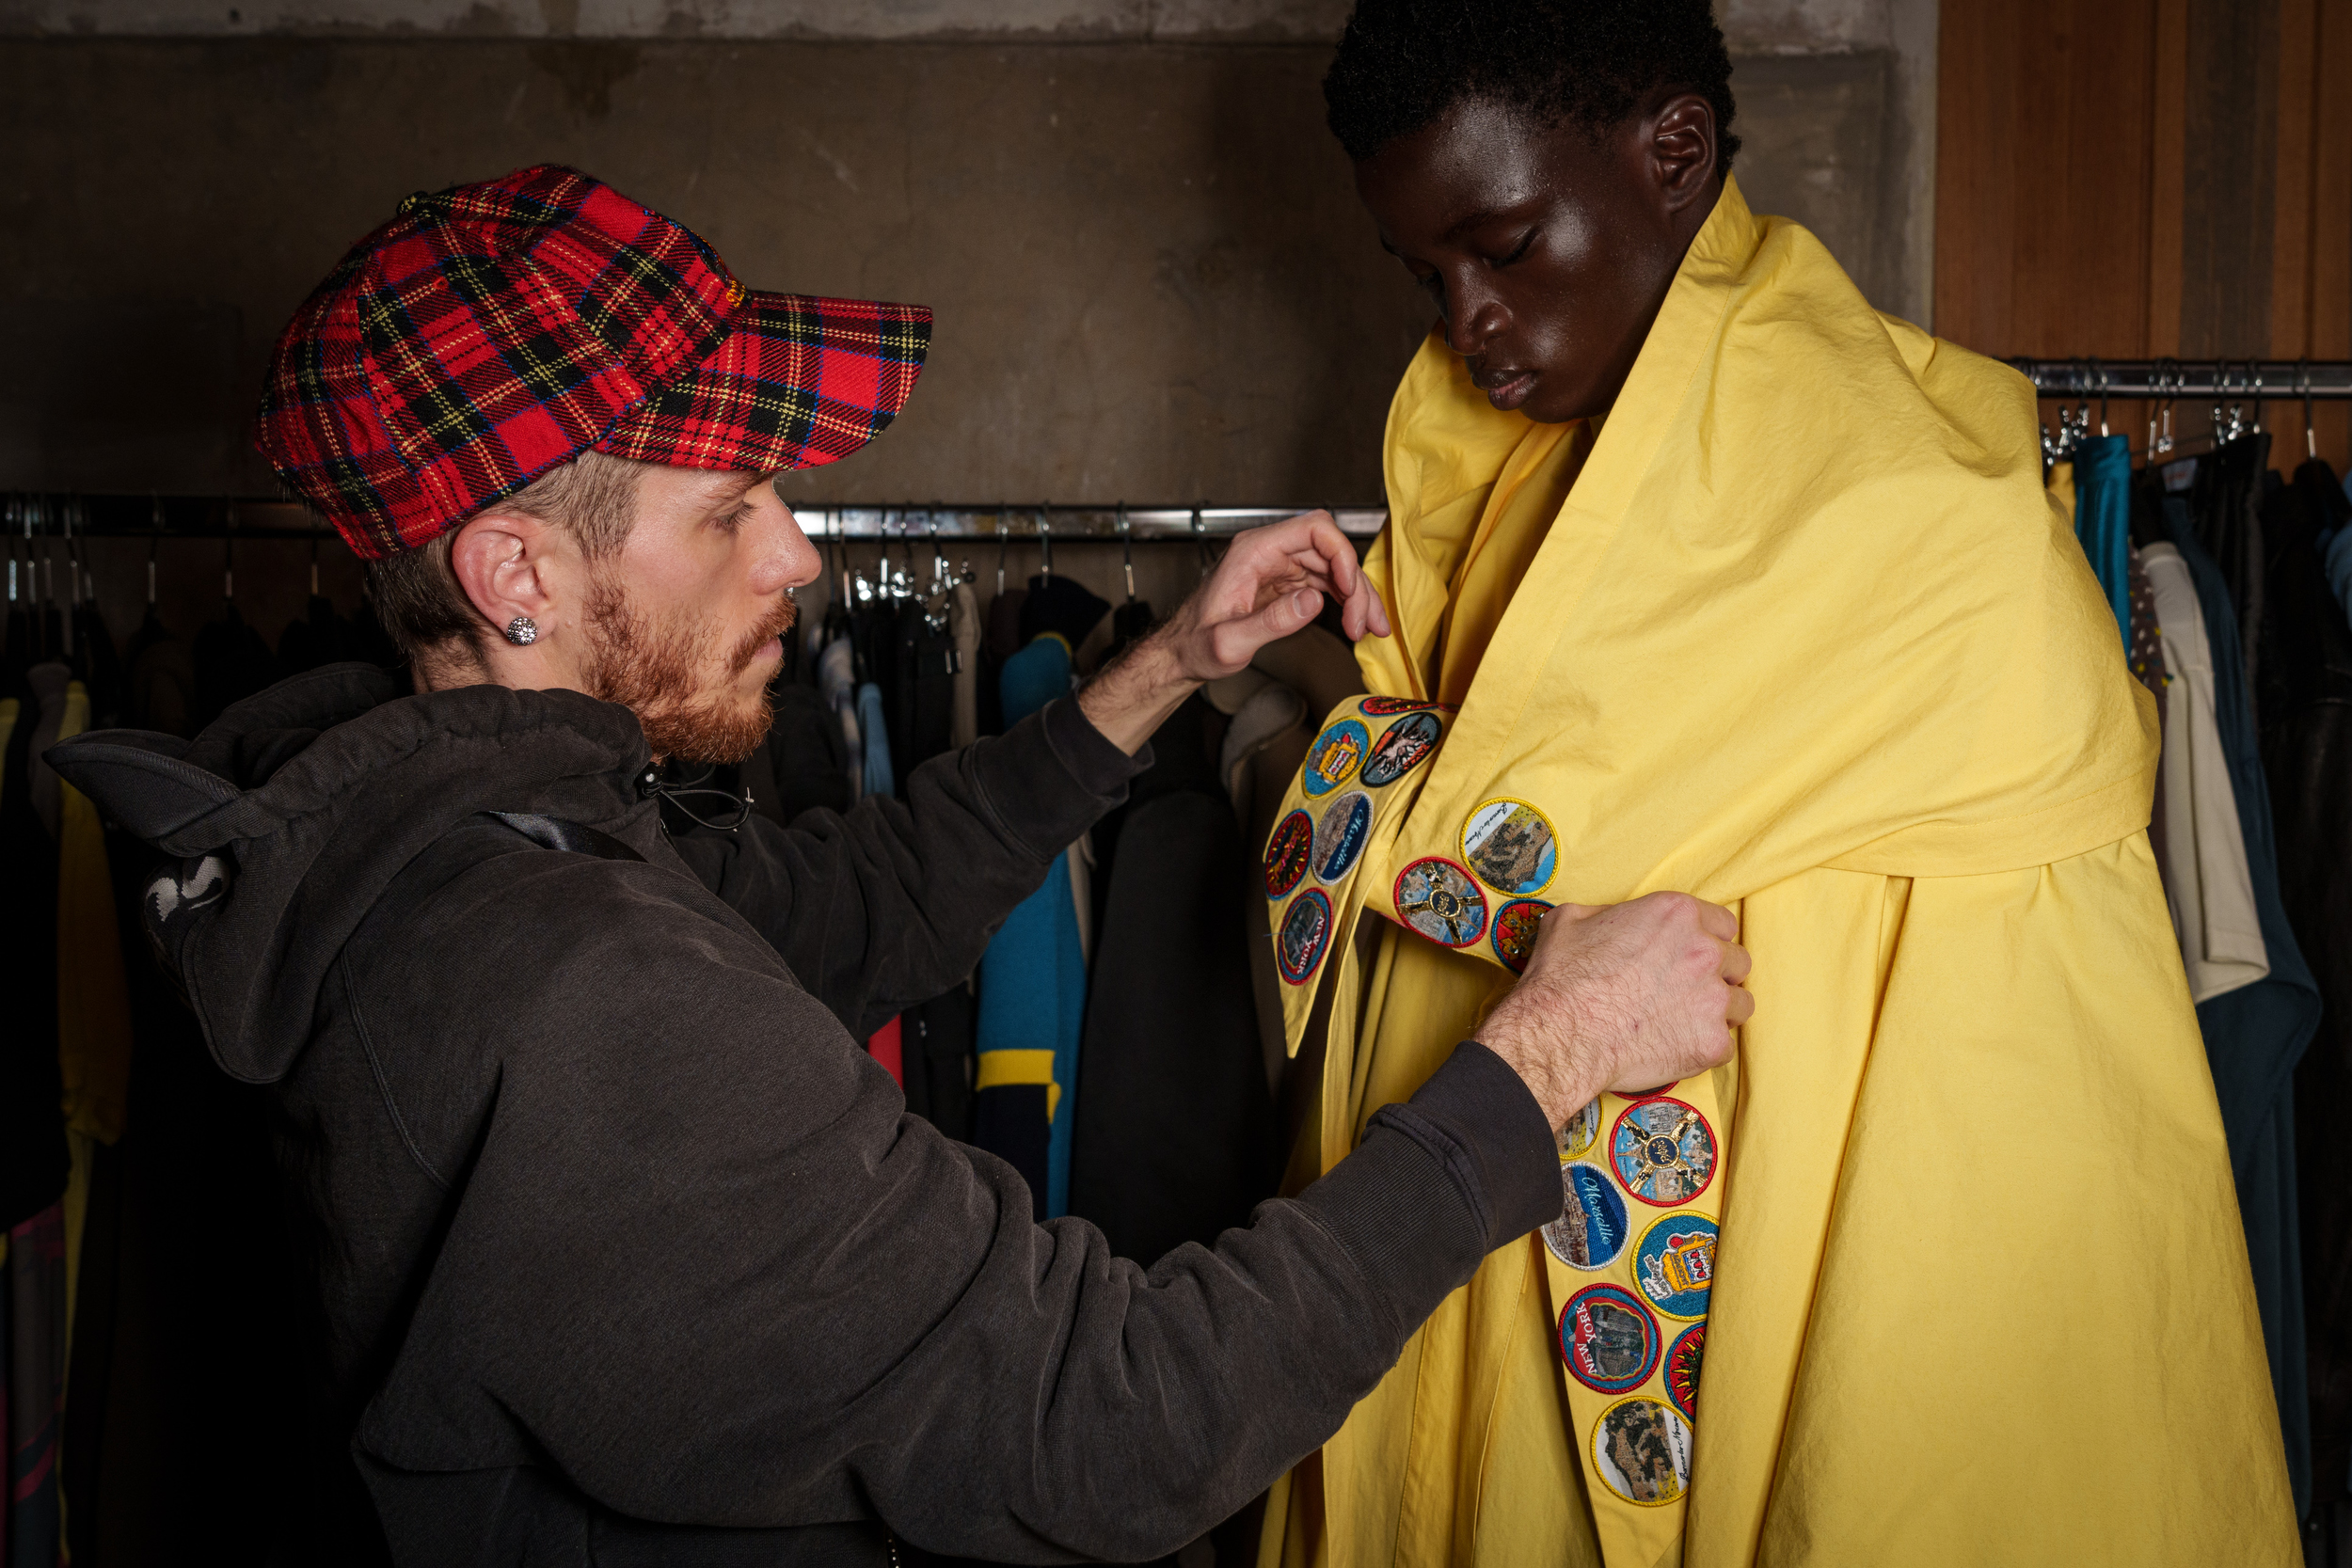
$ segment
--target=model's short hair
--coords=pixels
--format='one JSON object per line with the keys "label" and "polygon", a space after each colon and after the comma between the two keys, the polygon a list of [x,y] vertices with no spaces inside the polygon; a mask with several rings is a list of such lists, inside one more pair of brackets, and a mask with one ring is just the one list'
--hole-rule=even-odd
{"label": "model's short hair", "polygon": [[[463,522],[421,545],[367,562],[367,593],[378,620],[405,660],[454,657],[485,673],[485,640],[495,632],[469,599],[451,564],[451,553]],[[474,514],[520,513],[572,531],[590,561],[605,559],[620,550],[633,523],[637,479],[644,465],[588,450],[548,471],[533,482]]]}
{"label": "model's short hair", "polygon": [[1570,120],[1597,133],[1623,123],[1661,88],[1687,90],[1707,98],[1714,112],[1718,173],[1728,173],[1740,140],[1731,133],[1734,113],[1729,54],[1707,0],[1358,0],[1324,84],[1329,127],[1353,159],[1365,159],[1397,137],[1419,131],[1463,99],[1500,101],[1547,127]]}

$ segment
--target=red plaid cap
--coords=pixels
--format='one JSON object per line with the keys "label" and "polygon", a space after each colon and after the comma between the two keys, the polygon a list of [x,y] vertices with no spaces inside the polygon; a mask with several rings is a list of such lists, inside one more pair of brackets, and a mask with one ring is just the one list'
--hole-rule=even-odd
{"label": "red plaid cap", "polygon": [[696,235],[576,170],[549,166],[405,200],[396,217],[358,243],[291,321],[273,353],[255,442],[294,492],[331,520],[360,557],[373,559],[425,543],[586,449],[644,462],[745,472],[814,467],[850,455],[887,426],[908,398],[927,353],[932,315],[924,307],[747,292]]}

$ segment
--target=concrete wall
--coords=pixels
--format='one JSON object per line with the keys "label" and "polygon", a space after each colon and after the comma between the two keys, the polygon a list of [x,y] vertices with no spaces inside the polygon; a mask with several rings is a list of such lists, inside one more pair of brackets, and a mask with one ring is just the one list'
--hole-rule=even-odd
{"label": "concrete wall", "polygon": [[[1278,502],[1376,500],[1380,424],[1395,374],[1427,324],[1426,305],[1375,244],[1322,121],[1318,83],[1344,0],[805,0],[753,6],[746,0],[276,0],[246,6],[157,0],[0,0],[0,488],[266,492],[269,480],[244,437],[270,337],[343,248],[408,193],[543,160],[575,163],[698,230],[754,286],[921,300],[940,314],[931,364],[898,427],[858,459],[787,482],[795,499]],[[1728,8],[1750,198],[1815,227],[1876,300],[1911,315],[1924,312],[1934,0],[1744,0]]]}

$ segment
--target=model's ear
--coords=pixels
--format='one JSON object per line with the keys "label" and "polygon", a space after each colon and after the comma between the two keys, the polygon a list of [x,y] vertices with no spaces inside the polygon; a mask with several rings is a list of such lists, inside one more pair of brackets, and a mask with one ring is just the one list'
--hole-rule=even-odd
{"label": "model's ear", "polygon": [[1711,103],[1701,94],[1683,93],[1671,96],[1647,120],[1647,139],[1652,171],[1669,212],[1680,212],[1708,194],[1715,172],[1717,134]]}
{"label": "model's ear", "polygon": [[468,520],[452,545],[450,565],[463,594],[494,630],[501,631],[519,616],[537,624],[553,622],[556,606],[554,556],[555,531],[546,521],[521,513],[504,513],[493,509]]}

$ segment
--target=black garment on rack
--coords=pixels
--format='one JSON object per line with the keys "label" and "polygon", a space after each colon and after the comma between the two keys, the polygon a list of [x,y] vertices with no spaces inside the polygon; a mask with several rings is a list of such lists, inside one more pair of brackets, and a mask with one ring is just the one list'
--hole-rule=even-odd
{"label": "black garment on rack", "polygon": [[1111,609],[1108,603],[1071,578],[1041,575],[1030,578],[1027,593],[1018,609],[1019,646],[1024,647],[1040,635],[1061,635],[1074,657]]}
{"label": "black garment on rack", "polygon": [[220,617],[198,632],[193,647],[196,707],[193,725],[199,731],[233,704],[269,688],[280,678],[275,654],[246,621],[234,601],[227,601]]}
{"label": "black garment on rack", "polygon": [[935,626],[919,598],[909,598],[899,603],[895,617],[891,682],[882,687],[891,736],[895,777],[903,794],[906,780],[921,763],[950,749],[953,702],[954,651],[943,616]]}
{"label": "black garment on rack", "polygon": [[134,635],[124,656],[125,684],[121,722],[126,726],[171,734],[185,738],[194,735],[196,705],[194,668],[189,645],[164,627],[155,606],[150,603],[139,628]]}
{"label": "black garment on rack", "polygon": [[19,703],[0,777],[0,998],[5,998],[7,1025],[0,1027],[0,1228],[12,1227],[55,1203],[64,1192],[68,1169],[58,1047],[56,911],[57,906],[57,847],[33,806],[31,793],[32,737],[40,719],[40,705],[19,669],[11,665],[12,683],[0,695]]}
{"label": "black garment on rack", "polygon": [[342,618],[328,596],[314,593],[309,598],[304,615],[289,623],[279,638],[277,661],[283,676],[296,674],[329,664],[351,661],[359,657],[351,624]]}
{"label": "black garment on rack", "polygon": [[2324,1010],[2295,1080],[2294,1163],[2299,1208],[2312,1478],[2323,1493],[2352,1483],[2352,1151],[2341,1126],[2352,1101],[2352,631],[2326,584],[2316,549],[2320,531],[2352,525],[2352,513],[2331,469],[2316,461],[2304,464],[2265,519],[2271,558],[2264,651],[2263,750],[2278,827],[2281,891],[2288,916],[2314,972]]}
{"label": "black garment on rack", "polygon": [[2235,616],[2241,664],[2249,699],[2259,689],[2259,649],[2265,609],[2267,560],[2263,542],[2262,515],[2270,445],[2269,434],[2258,432],[2235,438],[2199,458],[2187,502],[2194,532],[2228,585]]}
{"label": "black garment on rack", "polygon": [[2216,718],[2238,814],[2269,971],[2264,979],[2202,1002],[2196,1006],[2228,1143],[2298,1515],[2309,1500],[2311,1478],[2303,1300],[2295,1167],[2295,1072],[2320,1018],[2320,996],[2284,907],[2268,791],[2243,668],[2230,586],[2197,541],[2177,499],[2169,501],[2178,548],[2191,572],[2209,635],[2216,695]]}
{"label": "black garment on rack", "polygon": [[967,1143],[973,1138],[975,1115],[976,1006],[971,990],[960,985],[938,997],[914,1006],[901,1015],[901,1059],[902,1085],[908,1111],[928,1120],[946,1136]]}
{"label": "black garment on rack", "polygon": [[1151,740],[1154,765],[1131,784],[1129,802],[1096,829],[1097,854],[1110,885],[1089,988],[1073,1143],[1070,1212],[1095,1222],[1120,1256],[1154,1260],[1187,1240],[1209,1243],[1274,1193],[1279,1175],[1275,1117],[1258,1030],[1244,919],[1250,863],[1206,739],[1212,709],[1197,693],[1162,725]]}
{"label": "black garment on rack", "polygon": [[783,827],[807,810],[820,807],[845,812],[852,803],[848,782],[849,757],[840,724],[815,688],[781,679],[771,687],[775,720],[759,748],[734,768],[730,787],[748,791],[753,809]]}
{"label": "black garment on rack", "polygon": [[83,683],[88,703],[88,729],[112,727],[119,723],[125,690],[123,664],[96,603],[86,600],[72,611],[74,678]]}

